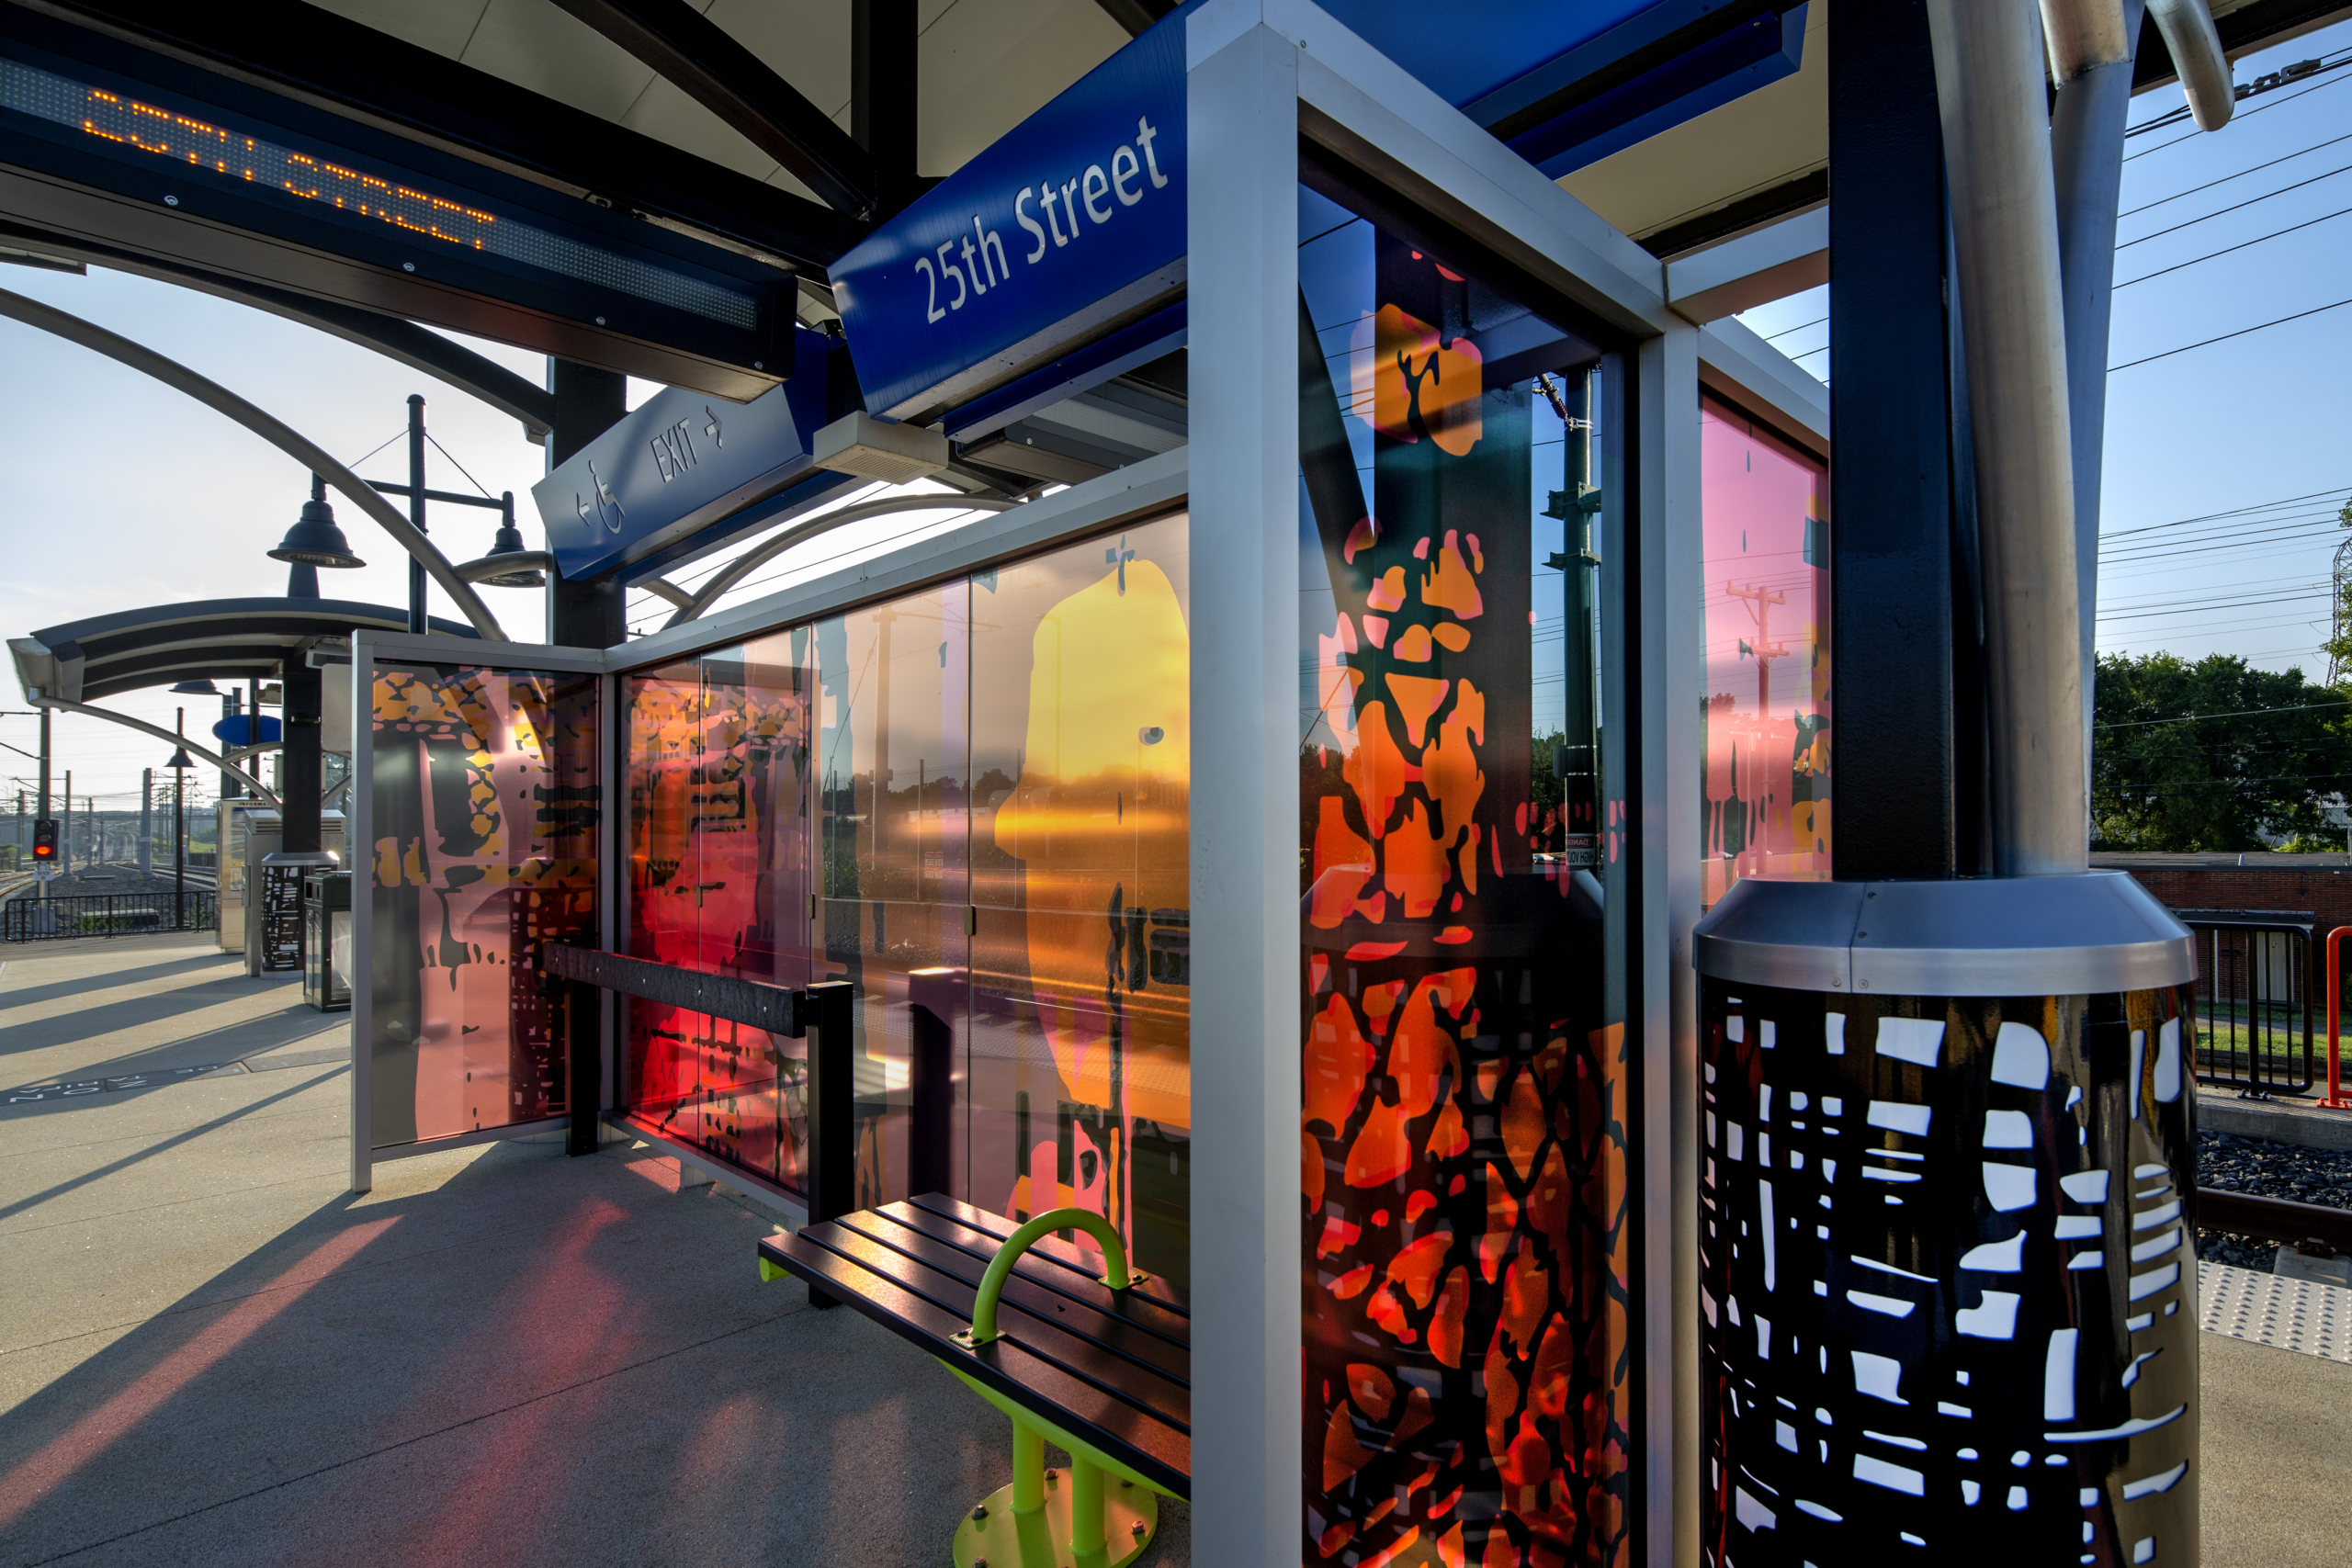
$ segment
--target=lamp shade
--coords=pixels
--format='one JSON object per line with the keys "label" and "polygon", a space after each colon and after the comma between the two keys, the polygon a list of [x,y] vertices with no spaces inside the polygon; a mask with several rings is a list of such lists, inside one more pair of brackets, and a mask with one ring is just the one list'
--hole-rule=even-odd
{"label": "lamp shade", "polygon": [[175,694],[215,695],[219,694],[217,687],[211,680],[203,677],[178,682],[171,687],[170,691]]}
{"label": "lamp shade", "polygon": [[[505,556],[530,553],[518,529],[510,521],[497,530],[492,547],[483,558],[487,560]],[[531,588],[545,586],[546,575],[536,567],[481,580],[488,586]]]}
{"label": "lamp shade", "polygon": [[356,569],[366,563],[353,552],[342,530],[335,523],[331,506],[324,500],[316,498],[304,502],[300,518],[278,546],[266,553],[270,558],[293,564],[332,569]]}
{"label": "lamp shade", "polygon": [[184,748],[176,748],[171,759],[164,766],[171,769],[181,769],[193,768],[197,765]]}

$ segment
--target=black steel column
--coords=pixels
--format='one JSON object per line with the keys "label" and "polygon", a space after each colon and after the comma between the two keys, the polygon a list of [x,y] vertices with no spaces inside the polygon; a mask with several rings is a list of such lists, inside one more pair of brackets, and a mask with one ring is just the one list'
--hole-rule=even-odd
{"label": "black steel column", "polygon": [[876,157],[877,206],[873,217],[878,222],[896,213],[921,193],[924,184],[916,174],[918,129],[917,62],[919,29],[915,0],[852,0],[852,137]]}
{"label": "black steel column", "polygon": [[[424,466],[425,428],[424,419],[424,400],[421,395],[412,395],[407,400],[409,412],[408,438],[410,474],[409,513],[411,521],[421,535],[427,531]],[[427,588],[428,577],[423,561],[413,557],[409,560],[409,632],[422,636],[428,630]],[[294,848],[289,839],[287,848]]]}
{"label": "black steel column", "polygon": [[[855,1094],[853,1040],[854,984],[837,981],[813,985],[805,992],[808,1076],[804,1100],[807,1110],[807,1136],[804,1147],[804,1182],[809,1224],[842,1217],[855,1209]],[[824,1307],[837,1304],[832,1297],[812,1287],[808,1294],[811,1305]]]}
{"label": "black steel column", "polygon": [[908,1138],[909,1197],[936,1193],[956,1197],[955,1149],[955,1021],[963,1011],[969,983],[967,971],[957,967],[912,971],[909,976],[910,1081]]}
{"label": "black steel column", "polygon": [[1885,0],[1834,9],[1828,29],[1832,383],[1831,552],[1836,875],[1840,879],[1940,878],[1974,869],[1978,787],[1966,760],[1977,758],[1973,612],[1960,615],[1970,583],[1955,568],[1967,536],[1952,435],[1954,336],[1947,314],[1947,216],[1938,99],[1924,0]]}
{"label": "black steel column", "polygon": [[[550,467],[562,464],[620,420],[626,412],[626,378],[622,374],[550,358],[550,386],[557,406],[548,442]],[[623,588],[614,576],[570,582],[555,572],[548,591],[548,641],[554,645],[605,649],[627,640]]]}
{"label": "black steel column", "polygon": [[279,786],[282,831],[280,853],[321,852],[322,736],[322,671],[311,668],[299,651],[283,662],[283,748]]}
{"label": "black steel column", "polygon": [[549,980],[549,989],[560,995],[567,1061],[568,1155],[574,1156],[595,1154],[600,1146],[601,1016],[605,993],[600,987],[574,981]]}

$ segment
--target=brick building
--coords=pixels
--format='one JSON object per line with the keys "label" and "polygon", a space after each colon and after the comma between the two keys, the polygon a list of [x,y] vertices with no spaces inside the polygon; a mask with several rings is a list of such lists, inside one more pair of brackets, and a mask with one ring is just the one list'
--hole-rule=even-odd
{"label": "brick building", "polygon": [[2278,914],[2312,921],[2322,935],[2339,925],[2352,925],[2352,856],[2341,853],[2181,853],[2142,852],[2093,854],[2094,868],[2129,871],[2157,899],[2175,911]]}

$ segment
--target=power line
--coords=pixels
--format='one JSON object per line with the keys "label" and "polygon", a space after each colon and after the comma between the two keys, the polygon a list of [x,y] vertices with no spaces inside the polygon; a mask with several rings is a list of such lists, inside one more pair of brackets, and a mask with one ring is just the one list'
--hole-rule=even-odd
{"label": "power line", "polygon": [[2323,313],[2352,304],[2352,298],[2237,331],[2109,367],[2109,374],[2245,335],[2273,327]]}
{"label": "power line", "polygon": [[2116,289],[2168,274],[2352,213],[2352,208],[2334,212],[2166,267],[2113,285]]}
{"label": "power line", "polygon": [[2101,539],[2115,538],[2172,527],[2243,516],[2252,513],[2346,494],[2346,489],[2338,488],[2211,513],[2201,514],[2171,522],[2102,534]]}
{"label": "power line", "polygon": [[2352,140],[2352,133],[2347,133],[2256,165],[2118,213],[2119,219],[2137,214],[2262,170],[2340,142]]}
{"label": "power line", "polygon": [[1826,323],[1829,318],[1826,317],[1794,326],[1765,336],[1764,341],[1770,342],[1810,327],[1817,326]]}
{"label": "power line", "polygon": [[2189,714],[2170,718],[2139,721],[2120,721],[2093,726],[2096,730],[2158,726],[2213,719],[2306,711],[2352,705],[2352,698],[2284,707],[2245,710],[2209,714]]}
{"label": "power line", "polygon": [[2352,165],[2346,165],[2246,200],[2118,244],[2118,251],[2194,226],[2215,218],[2228,214],[2319,182],[2352,171]]}
{"label": "power line", "polygon": [[[2346,79],[2338,77],[2334,81],[2322,83],[2273,102],[2240,112],[2233,112],[2231,123],[2235,124],[2262,112],[2278,107],[2316,92],[2339,85]],[[2158,129],[2186,118],[2188,111],[2184,108],[2129,129],[2124,132],[2127,138]],[[2197,131],[2125,156],[2123,162],[2129,162],[2196,138],[2204,132]],[[2346,62],[2339,60],[2324,69],[2330,69]]]}

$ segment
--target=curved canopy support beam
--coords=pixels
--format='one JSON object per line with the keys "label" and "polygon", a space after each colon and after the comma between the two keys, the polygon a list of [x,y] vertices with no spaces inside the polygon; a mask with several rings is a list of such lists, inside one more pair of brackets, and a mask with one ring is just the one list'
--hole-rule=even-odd
{"label": "curved canopy support beam", "polygon": [[693,592],[662,578],[654,577],[628,585],[648,592],[682,609],[691,606],[694,602]]}
{"label": "curved canopy support beam", "polygon": [[548,551],[519,551],[503,555],[481,558],[456,565],[452,570],[468,582],[481,581],[530,570],[552,572],[555,569],[553,556]]}
{"label": "curved canopy support beam", "polygon": [[448,337],[396,316],[385,315],[80,238],[59,235],[13,220],[0,220],[0,234],[36,251],[193,289],[272,313],[338,337],[432,376],[518,420],[532,441],[542,442],[554,424],[554,397],[546,389]]}
{"label": "curved canopy support beam", "polygon": [[[798,544],[845,525],[884,515],[923,510],[1002,512],[1022,503],[1012,501],[953,495],[927,495],[883,499],[854,505],[786,526],[735,559],[701,588],[664,626],[672,628],[699,619],[718,599],[760,566]],[[634,584],[672,599],[650,581]]]}
{"label": "curved canopy support beam", "polygon": [[202,747],[187,738],[163,729],[158,726],[129,716],[96,706],[28,694],[29,698],[37,706],[91,716],[139,730],[195,755],[205,766],[235,776],[273,807],[283,808],[279,797],[252,774],[220,755]]}
{"label": "curved canopy support beam", "polygon": [[483,639],[497,642],[511,641],[478,594],[429,540],[385,500],[325,451],[261,409],[198,374],[153,350],[44,303],[0,289],[0,314],[85,346],[161,380],[244,426],[317,474],[384,528],[433,576]]}

